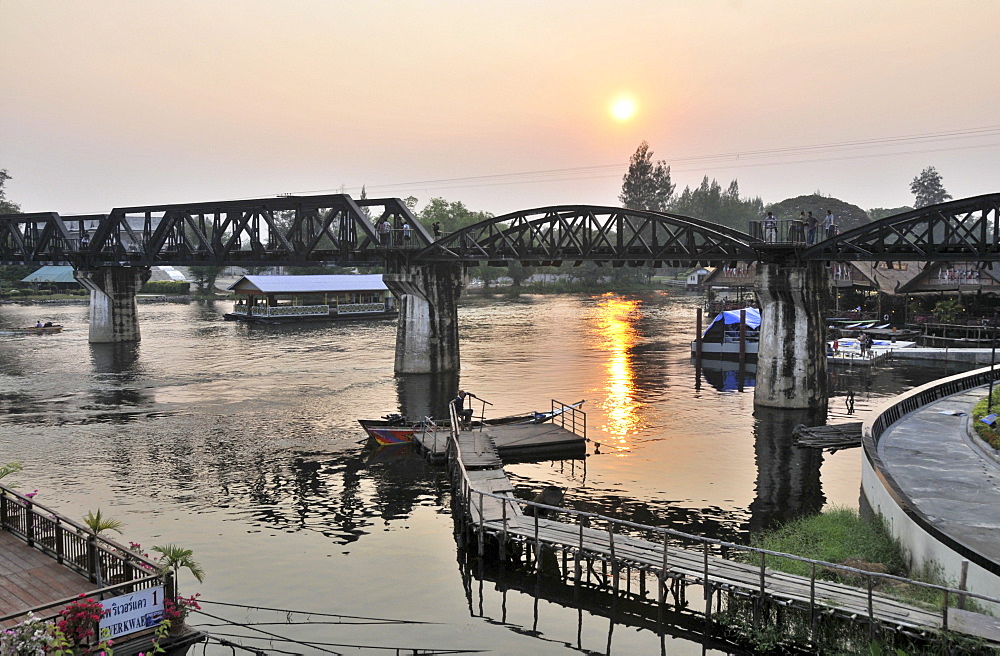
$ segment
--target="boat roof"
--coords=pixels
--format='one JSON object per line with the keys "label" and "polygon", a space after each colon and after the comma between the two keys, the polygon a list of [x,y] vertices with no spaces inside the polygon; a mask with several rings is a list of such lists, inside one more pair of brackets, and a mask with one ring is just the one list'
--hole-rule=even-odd
{"label": "boat roof", "polygon": [[729,310],[719,313],[708,326],[704,331],[703,336],[708,333],[710,329],[718,323],[721,322],[727,325],[740,323],[740,313],[745,311],[746,323],[747,327],[751,329],[755,329],[759,328],[761,321],[759,308],[749,307],[737,310]]}
{"label": "boat roof", "polygon": [[231,290],[255,290],[264,293],[323,292],[387,290],[381,274],[349,274],[345,275],[245,275],[227,288]]}
{"label": "boat roof", "polygon": [[73,277],[73,266],[67,266],[47,265],[40,268],[31,274],[22,279],[22,282],[38,282],[61,283],[75,283],[79,282]]}

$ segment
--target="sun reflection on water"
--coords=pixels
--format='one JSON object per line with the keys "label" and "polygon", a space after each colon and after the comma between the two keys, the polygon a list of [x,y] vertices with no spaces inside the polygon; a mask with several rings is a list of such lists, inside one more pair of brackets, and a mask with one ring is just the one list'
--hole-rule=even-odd
{"label": "sun reflection on water", "polygon": [[601,406],[607,421],[601,428],[610,437],[603,442],[612,451],[623,453],[631,450],[630,436],[635,434],[643,427],[638,411],[641,404],[635,397],[635,374],[631,356],[631,349],[639,341],[639,334],[633,323],[641,316],[641,304],[639,300],[626,299],[609,294],[600,298],[595,308],[592,318],[594,324],[591,333],[596,338],[593,343],[594,347],[606,353],[607,359],[604,365],[606,376],[602,390],[606,394]]}

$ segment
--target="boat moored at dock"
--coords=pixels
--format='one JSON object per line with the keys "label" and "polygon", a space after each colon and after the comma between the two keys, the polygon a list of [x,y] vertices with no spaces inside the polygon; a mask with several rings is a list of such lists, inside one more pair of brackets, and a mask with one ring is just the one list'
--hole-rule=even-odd
{"label": "boat moored at dock", "polygon": [[[431,432],[450,431],[451,421],[446,419],[437,420],[427,417],[421,420],[412,421],[399,414],[388,414],[379,419],[359,419],[358,421],[369,436],[382,446],[407,443],[415,440],[416,435]],[[580,408],[586,400],[582,400],[573,404],[553,406],[552,410],[544,412],[531,412],[490,419],[481,418],[471,422],[471,428],[480,428],[486,426],[498,426],[516,424],[538,424],[546,422],[568,411]]]}
{"label": "boat moored at dock", "polygon": [[[718,314],[701,335],[700,344],[702,356],[710,358],[739,358],[741,351],[747,357],[755,360],[758,353],[760,324],[761,324],[760,310],[752,306],[738,310],[727,310]],[[699,339],[691,341],[691,355],[696,355],[699,345]],[[745,316],[745,322],[741,327],[741,316]]]}

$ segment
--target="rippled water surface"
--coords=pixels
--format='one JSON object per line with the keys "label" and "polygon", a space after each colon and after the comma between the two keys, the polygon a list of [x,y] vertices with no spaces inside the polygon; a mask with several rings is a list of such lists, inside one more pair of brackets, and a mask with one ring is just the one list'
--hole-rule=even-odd
{"label": "rippled water surface", "polygon": [[[97,508],[126,523],[124,538],[150,546],[172,541],[193,549],[208,575],[202,586],[182,575],[182,592],[200,591],[207,600],[327,613],[413,620],[415,625],[301,624],[303,618],[206,604],[209,613],[245,622],[297,622],[258,628],[324,646],[255,641],[256,646],[300,653],[359,652],[353,647],[474,650],[508,654],[704,652],[701,638],[667,627],[665,636],[602,616],[552,597],[463,578],[449,506],[449,479],[404,447],[375,450],[355,420],[401,410],[413,416],[435,413],[460,384],[490,402],[492,416],[547,409],[552,398],[567,402],[585,398],[591,444],[586,460],[511,465],[507,470],[523,495],[551,483],[567,488],[567,504],[577,508],[742,542],[749,532],[831,503],[857,506],[860,482],[858,449],[827,455],[791,447],[789,433],[796,423],[819,423],[807,413],[753,411],[753,374],[740,381],[735,371],[707,367],[698,377],[688,353],[697,299],[648,295],[534,296],[513,300],[469,300],[461,309],[462,377],[393,377],[394,321],[260,327],[222,321],[229,304],[141,304],[142,343],[134,346],[89,345],[85,304],[0,307],[0,329],[52,319],[66,328],[56,336],[0,336],[0,463],[20,459],[26,471],[4,481],[40,491],[36,500],[76,519]],[[891,365],[874,372],[832,372],[830,422],[862,419],[880,399],[944,373]],[[237,633],[216,619],[192,617],[216,636]],[[855,415],[847,414],[846,393],[855,393]],[[208,653],[231,653],[216,645]]]}

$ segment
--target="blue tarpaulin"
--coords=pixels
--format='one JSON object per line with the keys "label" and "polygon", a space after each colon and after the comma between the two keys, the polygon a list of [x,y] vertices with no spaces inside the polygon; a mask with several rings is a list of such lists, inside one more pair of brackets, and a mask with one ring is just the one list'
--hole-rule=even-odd
{"label": "blue tarpaulin", "polygon": [[[759,328],[761,322],[759,308],[748,307],[741,310],[737,310],[725,311],[717,315],[712,322],[703,333],[703,337],[707,337],[712,329],[718,324],[722,324],[729,325],[733,324],[738,325],[740,322],[740,313],[745,310],[746,324],[748,329],[755,330]],[[718,326],[717,330],[721,330],[721,326]]]}

